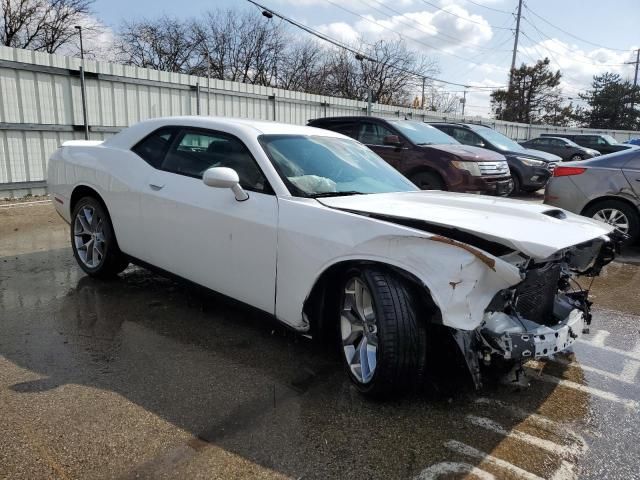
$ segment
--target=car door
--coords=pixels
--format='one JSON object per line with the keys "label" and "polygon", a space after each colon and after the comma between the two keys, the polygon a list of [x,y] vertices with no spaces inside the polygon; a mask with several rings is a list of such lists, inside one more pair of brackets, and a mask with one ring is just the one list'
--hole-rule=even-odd
{"label": "car door", "polygon": [[564,158],[568,156],[569,149],[566,146],[565,142],[561,140],[553,138],[549,138],[545,140],[547,140],[548,144],[544,151],[554,154],[562,158]]}
{"label": "car door", "polygon": [[403,157],[404,148],[391,145],[384,145],[384,136],[395,135],[403,141],[403,137],[397,132],[388,128],[380,123],[363,120],[359,123],[357,139],[376,153],[395,168],[400,168],[401,161]]}
{"label": "car door", "polygon": [[[141,202],[143,234],[148,244],[150,263],[167,271],[271,313],[274,312],[278,204],[263,174],[248,149],[240,139],[223,132],[184,127],[176,136],[168,150],[159,169],[150,174],[147,188]],[[249,194],[248,201],[237,201],[231,189],[209,187],[202,182],[202,175],[209,167],[232,167],[239,175],[240,183]]]}
{"label": "car door", "polygon": [[623,168],[623,173],[630,184],[635,193],[640,197],[640,152],[635,157],[630,160]]}

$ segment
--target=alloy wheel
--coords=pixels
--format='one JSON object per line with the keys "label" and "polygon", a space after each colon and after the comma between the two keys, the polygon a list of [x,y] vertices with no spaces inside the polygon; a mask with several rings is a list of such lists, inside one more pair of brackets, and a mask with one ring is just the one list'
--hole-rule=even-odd
{"label": "alloy wheel", "polygon": [[105,238],[103,229],[104,223],[96,209],[88,205],[81,208],[77,213],[74,222],[74,242],[78,256],[85,266],[93,269],[99,266],[104,257],[105,247]]}
{"label": "alloy wheel", "polygon": [[629,220],[625,214],[621,211],[617,209],[613,208],[608,208],[599,210],[594,214],[592,218],[603,222],[615,227],[618,231],[622,233],[627,234],[629,230]]}
{"label": "alloy wheel", "polygon": [[373,378],[377,363],[378,341],[378,331],[373,301],[370,290],[361,278],[353,277],[347,281],[345,287],[340,321],[342,344],[345,357],[352,374],[360,383],[367,383]]}

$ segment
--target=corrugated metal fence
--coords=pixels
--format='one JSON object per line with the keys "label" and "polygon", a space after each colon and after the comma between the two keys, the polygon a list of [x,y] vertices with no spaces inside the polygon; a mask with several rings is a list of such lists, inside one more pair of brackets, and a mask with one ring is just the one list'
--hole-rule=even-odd
{"label": "corrugated metal fence", "polygon": [[[210,115],[240,117],[303,124],[312,118],[339,115],[363,115],[366,111],[366,102],[317,95],[153,70],[103,62],[85,61],[88,118],[91,139],[103,139],[136,122],[153,117],[181,115]],[[65,140],[83,138],[82,111],[79,73],[80,59],[46,54],[0,46],[0,196],[30,194],[44,193],[47,157]],[[638,134],[633,132],[578,129],[510,123],[468,116],[466,120],[489,124],[514,139],[521,140],[556,131],[607,132],[622,141]],[[372,104],[373,115],[388,117],[404,117],[423,120],[462,120],[459,116],[393,106]]]}

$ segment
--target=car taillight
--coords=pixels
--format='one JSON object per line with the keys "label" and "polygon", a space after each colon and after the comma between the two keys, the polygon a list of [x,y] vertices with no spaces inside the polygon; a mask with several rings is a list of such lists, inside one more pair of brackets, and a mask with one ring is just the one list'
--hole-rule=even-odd
{"label": "car taillight", "polygon": [[568,176],[577,175],[584,173],[587,169],[586,168],[578,167],[561,166],[557,166],[554,171],[553,174],[554,177]]}

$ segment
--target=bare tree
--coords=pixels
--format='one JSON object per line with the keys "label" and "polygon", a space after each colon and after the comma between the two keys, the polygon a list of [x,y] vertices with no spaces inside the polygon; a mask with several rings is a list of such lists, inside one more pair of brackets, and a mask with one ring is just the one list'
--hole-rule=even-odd
{"label": "bare tree", "polygon": [[327,58],[327,50],[314,41],[299,42],[291,41],[288,46],[279,56],[277,68],[277,86],[284,89],[300,91],[317,94],[323,94],[327,92],[325,81],[324,81],[328,71]]}
{"label": "bare tree", "polygon": [[432,111],[444,113],[455,113],[457,110],[460,103],[460,97],[454,93],[445,91],[435,87],[431,87],[429,93],[429,97],[425,104],[428,105],[428,109]]}
{"label": "bare tree", "polygon": [[326,69],[328,73],[326,81],[328,94],[363,100],[367,98],[368,90],[371,89],[373,101],[384,104],[411,105],[423,77],[429,77],[438,73],[437,62],[433,59],[419,55],[407,49],[405,44],[400,40],[381,40],[371,45],[362,44],[357,50],[364,53],[364,60],[358,61],[354,54],[346,50],[334,50],[329,56]]}
{"label": "bare tree", "polygon": [[0,44],[7,46],[28,49],[50,53],[54,53],[61,47],[70,43],[76,33],[74,26],[85,21],[91,12],[91,6],[95,0],[0,0]]}
{"label": "bare tree", "polygon": [[285,35],[281,24],[276,21],[266,21],[261,17],[256,17],[253,12],[221,11],[208,12],[202,21],[196,22],[194,26],[198,43],[199,67],[202,74],[210,60],[212,77],[261,85],[276,85],[277,68],[285,49]]}
{"label": "bare tree", "polygon": [[165,16],[155,20],[139,20],[124,23],[120,30],[116,45],[119,59],[126,64],[172,72],[192,74],[196,63],[195,54],[197,44],[191,22]]}

